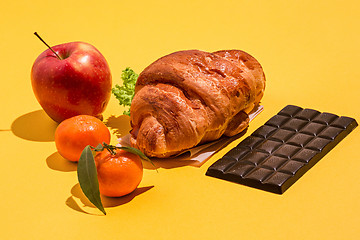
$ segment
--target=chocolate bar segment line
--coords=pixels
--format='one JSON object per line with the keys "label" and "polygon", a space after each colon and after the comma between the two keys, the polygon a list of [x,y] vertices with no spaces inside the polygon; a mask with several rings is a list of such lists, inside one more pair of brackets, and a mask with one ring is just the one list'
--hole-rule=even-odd
{"label": "chocolate bar segment line", "polygon": [[282,194],[352,131],[358,125],[355,119],[324,112],[322,113],[313,109],[304,109],[300,107],[292,105],[288,105],[256,130],[208,168],[206,175],[217,178],[226,180],[259,189],[275,193]]}

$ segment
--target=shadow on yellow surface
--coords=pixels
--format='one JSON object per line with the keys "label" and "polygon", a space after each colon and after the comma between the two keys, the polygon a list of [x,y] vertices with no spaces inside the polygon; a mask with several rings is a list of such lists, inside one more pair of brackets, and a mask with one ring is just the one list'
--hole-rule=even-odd
{"label": "shadow on yellow surface", "polygon": [[130,122],[130,117],[126,115],[121,115],[117,117],[113,115],[112,115],[104,121],[105,125],[110,128],[113,132],[118,138],[124,136],[128,134],[131,129]]}
{"label": "shadow on yellow surface", "polygon": [[57,152],[56,152],[52,154],[46,159],[47,166],[51,169],[64,172],[76,171],[77,169],[77,163],[69,161],[64,158]]}
{"label": "shadow on yellow surface", "polygon": [[[66,201],[66,205],[72,209],[84,213],[89,214],[100,215],[100,211],[95,208],[93,204],[89,201],[82,191],[78,182],[71,190],[71,195]],[[104,208],[114,207],[122,205],[127,203],[137,196],[149,190],[155,186],[148,186],[146,187],[141,187],[137,188],[131,193],[122,197],[107,197],[102,195],[101,198]]]}
{"label": "shadow on yellow surface", "polygon": [[38,110],[23,115],[14,120],[11,126],[11,130],[15,136],[22,138],[26,140],[35,141],[45,142],[54,141],[54,137],[56,128],[58,124],[49,117],[47,115],[43,110]]}

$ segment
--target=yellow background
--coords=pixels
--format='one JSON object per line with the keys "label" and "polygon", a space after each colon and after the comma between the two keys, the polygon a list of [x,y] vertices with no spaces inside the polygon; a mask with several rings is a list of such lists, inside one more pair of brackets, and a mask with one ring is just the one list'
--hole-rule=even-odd
{"label": "yellow background", "polygon": [[[35,58],[47,48],[32,34],[36,31],[51,45],[74,41],[85,41],[97,47],[107,59],[112,70],[113,84],[120,83],[120,73],[126,67],[131,67],[138,73],[159,57],[178,50],[195,49],[210,51],[225,49],[242,49],[253,55],[263,66],[267,79],[267,85],[262,103],[266,109],[251,124],[246,136],[285,106],[291,104],[347,116],[360,120],[359,68],[360,50],[360,6],[358,1],[225,1],[194,0],[178,1],[161,0],[143,1],[82,1],[36,1],[2,0],[0,4],[0,61],[1,101],[0,134],[1,143],[0,204],[1,221],[0,239],[360,239],[360,205],[360,180],[359,128],[355,130],[289,189],[281,196],[205,176],[206,169],[242,139],[237,140],[216,154],[200,168],[178,164],[160,167],[157,172],[145,164],[143,181],[134,193],[123,198],[103,199],[108,215],[104,216],[84,198],[77,182],[76,164],[71,164],[60,157],[55,148],[54,135],[56,124],[47,117],[33,95],[30,80],[30,71]],[[113,134],[112,141],[129,130],[129,122],[113,96],[104,115]]]}

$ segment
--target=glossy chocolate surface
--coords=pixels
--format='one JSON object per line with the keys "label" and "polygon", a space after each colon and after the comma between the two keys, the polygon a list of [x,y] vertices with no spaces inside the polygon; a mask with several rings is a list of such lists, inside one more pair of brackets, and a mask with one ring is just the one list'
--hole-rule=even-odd
{"label": "glossy chocolate surface", "polygon": [[355,119],[324,112],[324,113],[311,109],[304,109],[298,106],[288,105],[283,109],[227,153],[220,159],[210,166],[206,173],[206,175],[222,179],[275,193],[282,194],[304,174],[332,149],[358,125]]}

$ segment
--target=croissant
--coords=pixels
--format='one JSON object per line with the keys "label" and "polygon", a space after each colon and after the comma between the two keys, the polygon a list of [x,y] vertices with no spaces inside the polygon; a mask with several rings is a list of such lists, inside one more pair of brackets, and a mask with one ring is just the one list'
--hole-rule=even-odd
{"label": "croissant", "polygon": [[179,51],[162,57],[144,69],[139,76],[135,88],[135,94],[131,106],[130,120],[132,129],[130,142],[132,146],[139,149],[148,156],[153,157],[163,158],[178,154],[184,150],[191,148],[199,144],[215,140],[223,136],[233,136],[247,128],[249,121],[248,113],[259,104],[264,92],[265,84],[265,77],[262,67],[256,59],[243,51],[237,50],[224,50],[211,53],[197,50]]}

